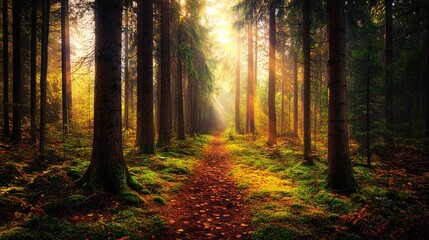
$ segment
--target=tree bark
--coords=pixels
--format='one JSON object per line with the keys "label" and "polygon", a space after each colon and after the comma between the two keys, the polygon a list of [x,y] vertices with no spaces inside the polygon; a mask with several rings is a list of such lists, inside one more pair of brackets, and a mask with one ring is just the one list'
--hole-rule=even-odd
{"label": "tree bark", "polygon": [[281,75],[281,107],[281,135],[284,135],[285,133],[285,100],[284,102],[285,94],[285,90],[286,74],[285,61],[286,63],[285,44],[285,39],[282,39],[284,40],[280,43],[282,44],[281,51]]}
{"label": "tree bark", "polygon": [[47,80],[48,58],[48,48],[49,30],[50,8],[50,0],[43,0],[42,11],[42,35],[41,58],[41,66],[40,89],[41,93],[40,98],[41,98],[40,109],[40,146],[39,150],[42,155],[45,151],[46,139],[46,116]]}
{"label": "tree bark", "polygon": [[125,91],[124,95],[125,100],[124,111],[124,125],[126,130],[129,130],[129,114],[130,108],[129,104],[130,94],[130,87],[129,66],[129,10],[130,12],[129,5],[130,4],[129,0],[125,0],[124,2],[125,18],[125,23],[124,36],[125,40],[124,51],[124,85]]}
{"label": "tree bark", "polygon": [[240,114],[240,86],[240,78],[241,60],[240,62],[241,54],[241,43],[240,38],[238,33],[237,36],[237,43],[236,62],[236,79],[235,98],[235,130],[237,133],[241,133]]}
{"label": "tree bark", "polygon": [[137,144],[142,152],[150,154],[155,153],[155,132],[153,106],[153,87],[154,89],[153,80],[153,0],[142,0],[138,2],[138,11],[137,16],[138,20],[137,45],[137,75],[138,81],[137,92],[137,104],[138,108],[137,121]]}
{"label": "tree bark", "polygon": [[3,111],[4,127],[3,132],[5,139],[10,137],[9,114],[9,36],[8,25],[9,21],[8,16],[9,16],[8,7],[8,0],[3,0],[3,57]]}
{"label": "tree bark", "polygon": [[275,86],[276,64],[276,45],[275,47],[276,39],[276,28],[275,9],[274,4],[271,4],[269,11],[269,72],[268,95],[268,101],[269,123],[269,134],[267,144],[268,146],[272,146],[277,144],[277,134],[276,117],[275,98],[275,94],[276,90]]}
{"label": "tree bark", "polygon": [[304,67],[304,101],[303,105],[304,109],[304,117],[303,121],[304,125],[304,160],[311,164],[312,163],[311,154],[311,109],[310,103],[311,105],[310,84],[311,84],[310,79],[310,0],[303,0],[303,45]]}
{"label": "tree bark", "polygon": [[427,4],[426,9],[426,62],[426,88],[426,128],[425,135],[428,140],[429,140],[429,0],[427,0],[426,3]]}
{"label": "tree bark", "polygon": [[329,48],[328,74],[329,80],[328,84],[329,90],[328,137],[328,187],[338,192],[355,192],[357,189],[357,183],[354,177],[353,171],[349,154],[347,121],[347,103],[346,80],[346,59],[345,16],[345,0],[328,0],[328,26]]}
{"label": "tree bark", "polygon": [[32,143],[36,143],[37,139],[36,117],[37,105],[37,79],[36,81],[37,75],[37,16],[38,0],[32,0],[31,19],[31,55],[30,59],[31,65],[30,81],[31,93],[31,118],[30,127],[31,139]]}
{"label": "tree bark", "polygon": [[258,82],[257,84],[258,78],[258,41],[258,22],[256,18],[255,20],[255,27],[254,32],[253,30],[255,40],[254,59],[254,93],[256,99],[257,90]]}
{"label": "tree bark", "polygon": [[161,0],[161,83],[160,110],[159,137],[158,142],[161,144],[165,144],[170,142],[171,138],[171,116],[170,84],[170,31],[169,4],[169,0]]}
{"label": "tree bark", "polygon": [[393,132],[393,111],[392,107],[393,101],[393,88],[392,90],[393,79],[391,66],[393,61],[393,38],[392,31],[393,27],[392,4],[392,0],[385,0],[385,18],[386,23],[385,30],[385,62],[386,66],[385,79],[385,103],[386,125],[387,132],[385,135],[385,140],[388,145],[393,145],[393,140],[392,136]]}
{"label": "tree bark", "polygon": [[24,86],[24,82],[21,75],[21,28],[21,5],[20,0],[13,0],[12,3],[13,27],[13,116],[12,143],[16,144],[20,143],[22,139],[22,114],[23,102]]}
{"label": "tree bark", "polygon": [[181,51],[181,49],[183,42],[182,38],[183,30],[183,24],[179,23],[178,29],[177,60],[177,94],[177,124],[178,138],[179,140],[183,140],[187,137],[185,135],[184,118],[183,87],[183,67],[182,63],[183,59],[183,55]]}
{"label": "tree bark", "polygon": [[72,96],[71,95],[71,74],[70,51],[70,41],[69,18],[69,0],[61,0],[61,24],[62,58],[62,95],[63,127],[64,135],[67,135],[69,133],[69,129],[71,117]]}
{"label": "tree bark", "polygon": [[252,23],[248,23],[248,73],[247,92],[248,90],[247,99],[247,121],[246,126],[248,126],[247,132],[249,132],[253,134],[255,131],[254,110],[255,95],[254,90],[254,75],[253,77],[254,69],[253,48],[253,30]]}
{"label": "tree bark", "polygon": [[126,188],[127,183],[129,184],[130,177],[123,156],[122,134],[121,97],[121,44],[122,10],[122,0],[95,0],[96,21],[95,34],[96,34],[95,45],[95,95],[94,118],[94,126],[93,149],[91,162],[86,172],[80,181],[87,183],[93,191],[98,191],[102,190],[116,194],[122,193]]}
{"label": "tree bark", "polygon": [[293,67],[294,87],[294,107],[293,105],[294,110],[293,129],[293,136],[296,137],[298,136],[298,57],[296,52],[294,52],[293,55]]}

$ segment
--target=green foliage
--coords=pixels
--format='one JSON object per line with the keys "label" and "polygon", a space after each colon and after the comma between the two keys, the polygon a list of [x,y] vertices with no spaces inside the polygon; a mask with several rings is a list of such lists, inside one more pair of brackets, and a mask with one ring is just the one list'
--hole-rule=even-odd
{"label": "green foliage", "polygon": [[158,203],[162,205],[166,205],[167,203],[165,199],[163,197],[159,196],[154,196],[153,199],[156,203]]}

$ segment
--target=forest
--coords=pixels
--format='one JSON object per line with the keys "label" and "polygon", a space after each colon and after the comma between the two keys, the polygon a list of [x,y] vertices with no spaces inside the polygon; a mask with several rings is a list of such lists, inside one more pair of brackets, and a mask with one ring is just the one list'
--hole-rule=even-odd
{"label": "forest", "polygon": [[429,0],[52,0],[1,0],[0,59],[0,240],[13,239],[117,239],[253,239],[258,240],[319,239],[429,239],[429,40]]}

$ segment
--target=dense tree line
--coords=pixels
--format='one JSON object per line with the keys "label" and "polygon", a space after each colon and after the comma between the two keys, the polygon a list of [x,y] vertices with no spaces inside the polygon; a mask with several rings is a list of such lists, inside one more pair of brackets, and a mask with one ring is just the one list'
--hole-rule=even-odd
{"label": "dense tree line", "polygon": [[[428,94],[427,73],[427,1],[356,1],[352,2],[336,1],[315,1],[299,0],[287,2],[275,1],[242,0],[235,6],[241,17],[237,22],[237,28],[248,35],[247,63],[251,66],[259,60],[253,58],[255,49],[254,43],[260,41],[252,28],[252,22],[261,22],[269,27],[268,56],[269,78],[267,82],[268,103],[264,104],[268,109],[268,120],[261,120],[269,125],[267,145],[275,144],[274,136],[284,134],[286,128],[288,135],[301,137],[303,144],[303,159],[311,165],[319,147],[328,146],[330,171],[327,185],[339,191],[346,191],[356,189],[349,153],[349,140],[357,142],[362,155],[366,155],[367,166],[370,166],[372,153],[382,146],[389,148],[397,144],[427,141],[428,116],[427,105]],[[253,102],[254,77],[248,69],[246,127],[254,109],[249,102]],[[236,99],[240,100],[240,65],[236,66]],[[236,107],[235,123],[237,132],[241,130],[240,109]],[[280,122],[275,128],[269,127],[279,121],[274,115],[280,113]],[[285,115],[285,105],[289,105],[289,113]],[[274,80],[274,76],[280,76],[280,80]],[[254,131],[246,128],[246,132],[254,133]],[[272,49],[276,52],[273,58]],[[280,87],[273,86],[280,83]],[[347,91],[352,93],[347,96]],[[350,139],[348,133],[350,127]],[[302,80],[298,81],[300,75]]]}
{"label": "dense tree line", "polygon": [[[353,174],[349,150],[349,140],[359,143],[360,151],[366,150],[367,162],[369,167],[372,150],[379,147],[375,143],[391,149],[396,144],[427,141],[429,131],[428,90],[428,2],[395,0],[346,2],[341,0],[311,1],[307,0],[279,1],[244,0],[237,2],[235,9],[238,15],[237,26],[235,128],[238,133],[250,133],[267,132],[267,146],[276,146],[278,135],[288,134],[303,139],[303,161],[312,165],[319,146],[327,146],[329,167],[328,186],[337,191],[355,191],[357,187]],[[210,63],[209,30],[200,22],[204,2],[199,0],[179,1],[160,0],[148,1],[113,0],[77,1],[71,7],[68,0],[55,1],[43,0],[4,0],[2,6],[3,115],[2,119],[3,137],[14,144],[22,143],[28,130],[31,142],[35,143],[38,135],[41,154],[45,152],[47,124],[61,121],[64,139],[71,130],[73,122],[80,122],[72,96],[72,69],[70,57],[70,17],[79,17],[89,11],[93,13],[95,38],[93,51],[86,61],[95,63],[94,82],[89,81],[89,96],[94,88],[94,118],[89,113],[88,122],[93,121],[93,152],[91,164],[80,182],[87,183],[94,189],[100,188],[119,194],[129,185],[133,185],[123,158],[122,128],[135,131],[135,142],[142,153],[155,154],[156,144],[167,146],[173,138],[181,139],[207,132],[212,128],[213,107],[210,99],[214,89]],[[261,52],[267,55],[267,79],[258,78]],[[241,54],[246,54],[247,80],[241,81]],[[61,67],[61,82],[57,83],[48,76],[56,66]],[[245,94],[245,115],[242,119],[240,102]],[[242,42],[246,42],[247,51],[240,50]],[[260,111],[266,113],[266,117],[257,117]],[[259,130],[258,121],[266,123]],[[24,122],[30,116],[29,128]],[[241,88],[243,81],[246,86],[245,91]],[[267,29],[268,35],[259,34]],[[59,57],[61,64],[54,64]],[[260,103],[262,110],[255,109]]]}

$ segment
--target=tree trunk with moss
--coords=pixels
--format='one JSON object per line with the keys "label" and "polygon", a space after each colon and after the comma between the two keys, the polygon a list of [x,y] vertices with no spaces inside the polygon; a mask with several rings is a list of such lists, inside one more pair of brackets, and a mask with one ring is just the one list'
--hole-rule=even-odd
{"label": "tree trunk with moss", "polygon": [[124,161],[121,129],[122,125],[121,116],[121,46],[122,0],[95,0],[95,9],[96,23],[95,30],[95,98],[94,123],[93,149],[91,162],[86,172],[80,181],[88,184],[93,191],[98,191],[102,190],[112,193],[117,194],[121,193],[125,190],[130,178],[127,168]]}
{"label": "tree trunk with moss", "polygon": [[346,80],[346,59],[345,16],[345,0],[330,0],[328,3],[328,26],[329,48],[328,74],[329,80],[328,84],[329,92],[328,135],[328,160],[329,164],[328,173],[328,187],[339,192],[355,192],[357,189],[357,183],[355,179],[349,154],[347,119],[347,103]]}

